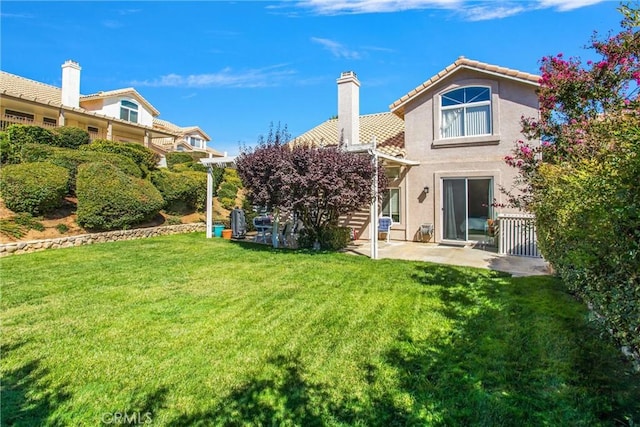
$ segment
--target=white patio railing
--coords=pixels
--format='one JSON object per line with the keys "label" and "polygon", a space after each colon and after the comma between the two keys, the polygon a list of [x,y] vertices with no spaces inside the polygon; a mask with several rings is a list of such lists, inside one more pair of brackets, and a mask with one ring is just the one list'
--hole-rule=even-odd
{"label": "white patio railing", "polygon": [[502,255],[511,255],[529,257],[540,257],[542,256],[538,249],[535,221],[535,216],[531,214],[500,214],[498,217],[498,252]]}

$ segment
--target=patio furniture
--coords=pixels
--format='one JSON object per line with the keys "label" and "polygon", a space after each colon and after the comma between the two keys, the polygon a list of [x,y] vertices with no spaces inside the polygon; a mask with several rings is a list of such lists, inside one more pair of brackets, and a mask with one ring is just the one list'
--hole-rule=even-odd
{"label": "patio furniture", "polygon": [[273,224],[271,216],[263,215],[265,216],[258,216],[253,219],[253,224],[258,233],[255,238],[255,242],[262,241],[263,243],[267,243],[267,233],[271,234],[273,228]]}
{"label": "patio furniture", "polygon": [[434,228],[433,224],[431,223],[424,223],[420,225],[419,233],[421,242],[429,242],[433,236]]}
{"label": "patio furniture", "polygon": [[378,227],[378,232],[381,233],[386,233],[386,242],[388,243],[390,238],[390,234],[391,228],[393,224],[393,220],[389,217],[383,216],[379,218]]}

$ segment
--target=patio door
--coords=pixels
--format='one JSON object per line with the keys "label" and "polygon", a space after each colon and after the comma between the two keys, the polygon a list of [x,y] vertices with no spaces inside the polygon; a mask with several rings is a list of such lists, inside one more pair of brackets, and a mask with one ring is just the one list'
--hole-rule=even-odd
{"label": "patio door", "polygon": [[492,217],[493,186],[491,178],[443,178],[442,183],[442,221],[443,227],[442,236],[443,240],[464,241],[478,241],[485,240],[487,219]]}

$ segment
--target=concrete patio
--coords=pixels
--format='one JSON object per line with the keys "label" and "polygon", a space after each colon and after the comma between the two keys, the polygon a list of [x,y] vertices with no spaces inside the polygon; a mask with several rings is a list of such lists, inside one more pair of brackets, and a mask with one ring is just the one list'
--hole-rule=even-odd
{"label": "concrete patio", "polygon": [[[395,241],[386,242],[380,240],[378,250],[379,258],[397,259],[423,261],[452,265],[484,268],[509,273],[515,276],[547,275],[551,273],[547,262],[540,258],[499,255],[493,247],[481,247],[442,245],[435,243],[426,243]],[[349,253],[365,256],[370,256],[370,242],[366,240],[356,240],[345,250]]]}

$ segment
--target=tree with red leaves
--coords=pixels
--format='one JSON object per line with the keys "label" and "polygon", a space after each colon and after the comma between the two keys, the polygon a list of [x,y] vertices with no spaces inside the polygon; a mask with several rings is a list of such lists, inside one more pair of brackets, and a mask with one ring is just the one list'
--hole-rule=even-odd
{"label": "tree with red leaves", "polygon": [[[317,147],[292,143],[288,144],[291,138],[286,129],[277,128],[274,132],[273,126],[266,140],[262,137],[254,150],[247,150],[239,155],[236,162],[239,174],[247,191],[248,198],[254,205],[263,206],[284,219],[295,213],[309,233],[320,240],[327,228],[336,227],[340,216],[348,214],[369,206],[374,198],[372,184],[375,173],[370,156],[343,151],[338,147]],[[378,175],[378,186],[381,196],[387,185],[387,178],[381,166]]]}

